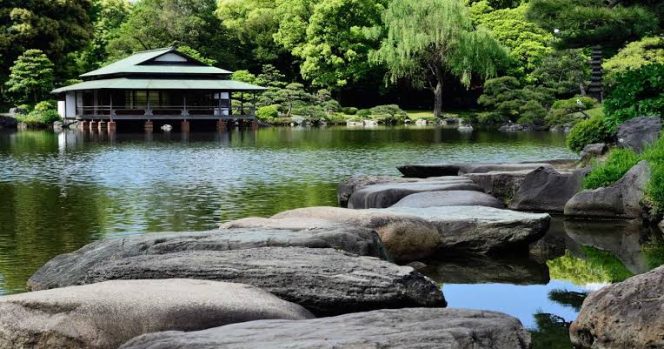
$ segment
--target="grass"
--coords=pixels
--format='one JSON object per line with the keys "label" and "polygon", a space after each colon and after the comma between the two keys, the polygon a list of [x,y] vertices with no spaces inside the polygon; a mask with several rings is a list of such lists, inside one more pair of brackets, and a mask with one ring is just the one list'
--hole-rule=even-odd
{"label": "grass", "polygon": [[594,189],[611,185],[621,178],[639,161],[639,157],[634,151],[627,149],[614,149],[610,151],[605,162],[601,163],[596,162],[593,167],[593,169],[584,179],[583,184],[583,188],[588,189]]}
{"label": "grass", "polygon": [[591,118],[594,117],[603,118],[604,116],[604,110],[602,105],[599,106],[595,108],[589,109],[585,111]]}

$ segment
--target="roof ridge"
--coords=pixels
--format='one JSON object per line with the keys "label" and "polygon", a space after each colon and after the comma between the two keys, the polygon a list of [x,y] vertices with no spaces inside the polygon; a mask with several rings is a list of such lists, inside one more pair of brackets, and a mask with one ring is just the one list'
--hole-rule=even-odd
{"label": "roof ridge", "polygon": [[177,48],[173,46],[167,46],[169,47],[164,47],[160,48],[150,49],[133,52],[132,55],[142,53],[152,52],[156,51],[169,50],[176,50]]}

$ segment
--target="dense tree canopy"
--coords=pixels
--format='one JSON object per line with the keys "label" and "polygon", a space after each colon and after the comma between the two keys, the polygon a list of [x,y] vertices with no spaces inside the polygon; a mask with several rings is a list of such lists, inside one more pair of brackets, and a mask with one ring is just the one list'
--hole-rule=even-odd
{"label": "dense tree canopy", "polygon": [[407,78],[417,85],[429,87],[434,93],[434,116],[439,117],[442,113],[442,85],[446,76],[455,76],[468,87],[474,74],[486,78],[496,75],[500,65],[507,60],[506,51],[486,30],[474,28],[466,8],[461,0],[406,0],[391,2],[383,17],[386,33],[378,51],[373,54],[374,61],[385,64],[389,70],[389,77],[393,82],[401,78]]}
{"label": "dense tree canopy", "polygon": [[135,5],[126,22],[120,27],[118,37],[109,42],[108,51],[115,60],[136,51],[170,46],[176,43],[188,46],[198,51],[205,56],[215,60],[226,67],[235,68],[236,62],[234,52],[236,48],[229,39],[226,32],[219,19],[215,16],[216,0],[139,0]]}
{"label": "dense tree canopy", "polygon": [[6,83],[8,92],[14,101],[18,104],[35,103],[45,98],[53,87],[53,64],[41,50],[32,49],[26,51],[19,57],[11,68],[9,79]]}
{"label": "dense tree canopy", "polygon": [[664,37],[646,37],[639,41],[632,42],[607,61],[605,61],[603,66],[607,73],[607,79],[612,83],[615,79],[616,75],[629,70],[634,70],[646,65],[655,63],[664,64]]}

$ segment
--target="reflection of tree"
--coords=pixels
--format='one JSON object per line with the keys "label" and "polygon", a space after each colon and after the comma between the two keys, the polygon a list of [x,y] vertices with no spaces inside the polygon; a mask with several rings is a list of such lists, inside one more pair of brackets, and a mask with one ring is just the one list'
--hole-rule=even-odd
{"label": "reflection of tree", "polygon": [[595,248],[587,246],[582,247],[583,256],[580,258],[573,255],[568,251],[565,255],[555,259],[547,261],[551,278],[556,279],[568,280],[578,285],[584,285],[589,283],[616,282],[622,281],[633,275],[622,263],[622,262],[609,252],[599,250]]}
{"label": "reflection of tree", "polygon": [[580,311],[581,306],[588,294],[587,292],[581,292],[573,291],[558,289],[554,289],[549,292],[548,297],[551,301],[553,301],[562,305],[572,307],[576,312]]}
{"label": "reflection of tree", "polygon": [[664,242],[655,240],[643,245],[641,249],[646,259],[647,265],[649,269],[653,269],[659,266],[664,265]]}
{"label": "reflection of tree", "polygon": [[568,349],[572,347],[569,335],[569,323],[562,318],[556,315],[547,313],[536,313],[534,316],[538,328],[530,330],[533,345],[532,349]]}
{"label": "reflection of tree", "polygon": [[0,272],[4,281],[0,286],[10,293],[23,290],[28,277],[51,258],[59,254],[72,251],[95,239],[95,235],[103,230],[104,220],[104,208],[107,202],[104,191],[94,187],[84,186],[73,186],[65,188],[40,182],[0,184],[0,196],[2,204],[0,211]]}

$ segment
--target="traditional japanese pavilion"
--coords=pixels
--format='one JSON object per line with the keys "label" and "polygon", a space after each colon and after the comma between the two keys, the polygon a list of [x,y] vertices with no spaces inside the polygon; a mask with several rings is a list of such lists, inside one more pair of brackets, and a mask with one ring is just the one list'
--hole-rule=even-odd
{"label": "traditional japanese pavilion", "polygon": [[254,102],[251,107],[231,102],[234,93],[254,94],[265,89],[262,87],[230,79],[231,72],[205,64],[187,55],[177,51],[174,47],[139,52],[121,60],[96,70],[81,75],[83,82],[59,88],[51,91],[59,96],[59,111],[65,119],[76,119],[85,122],[114,122],[118,120],[143,120],[152,127],[152,120],[181,120],[185,122],[192,120],[255,120]]}

